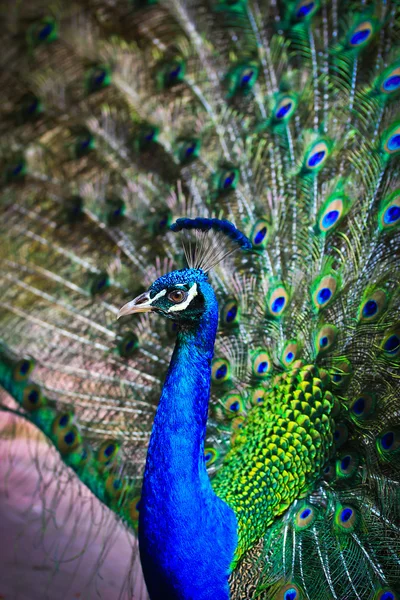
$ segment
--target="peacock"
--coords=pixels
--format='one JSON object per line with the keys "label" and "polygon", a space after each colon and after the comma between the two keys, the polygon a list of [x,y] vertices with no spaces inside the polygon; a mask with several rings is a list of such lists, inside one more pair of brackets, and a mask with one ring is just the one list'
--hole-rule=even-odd
{"label": "peacock", "polygon": [[[134,561],[138,549],[150,600],[399,600],[400,594],[400,6],[397,0],[95,0],[63,2],[4,2],[2,13],[1,125],[0,366],[3,480],[19,470],[14,454],[22,423],[29,423],[30,471],[38,475],[37,495],[43,503],[42,546],[53,510],[64,500],[74,524],[71,536],[80,535],[83,488],[89,533],[101,535],[111,517],[127,534]],[[120,598],[134,598],[133,573],[114,583]],[[68,555],[57,544],[48,548],[56,569]],[[94,578],[107,554],[108,534],[101,538]],[[79,598],[109,597],[99,576],[95,590]],[[49,502],[44,472],[61,486]],[[41,597],[59,600],[49,581]],[[68,561],[77,561],[88,549],[88,544]]]}

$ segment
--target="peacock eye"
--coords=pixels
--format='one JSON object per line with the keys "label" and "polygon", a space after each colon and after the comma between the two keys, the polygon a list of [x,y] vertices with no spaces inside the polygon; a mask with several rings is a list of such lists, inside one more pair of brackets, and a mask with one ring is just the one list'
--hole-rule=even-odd
{"label": "peacock eye", "polygon": [[173,302],[173,303],[178,304],[182,302],[187,298],[187,293],[183,290],[178,289],[171,291],[168,295],[168,299]]}

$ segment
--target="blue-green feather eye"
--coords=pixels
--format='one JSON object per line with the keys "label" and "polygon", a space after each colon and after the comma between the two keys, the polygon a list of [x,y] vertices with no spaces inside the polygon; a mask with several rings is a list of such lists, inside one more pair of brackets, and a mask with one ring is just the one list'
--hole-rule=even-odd
{"label": "blue-green feather eye", "polygon": [[33,371],[35,366],[35,362],[33,358],[22,358],[16,361],[13,361],[13,367],[12,374],[14,381],[20,382],[22,381],[26,381],[29,377]]}
{"label": "blue-green feather eye", "polygon": [[256,405],[261,404],[264,400],[264,396],[265,398],[266,390],[262,387],[260,386],[255,388],[251,391],[250,396],[251,403],[252,405]]}
{"label": "blue-green feather eye", "polygon": [[111,72],[110,68],[104,65],[93,66],[87,73],[85,82],[86,88],[88,93],[93,93],[98,91],[107,87],[111,84]]}
{"label": "blue-green feather eye", "polygon": [[326,308],[336,296],[339,286],[339,280],[337,274],[333,272],[332,272],[322,275],[315,279],[312,285],[311,290],[312,301],[315,308],[319,310]]}
{"label": "blue-green feather eye", "polygon": [[106,272],[102,272],[95,276],[92,282],[91,287],[91,294],[94,295],[100,294],[107,290],[110,285],[110,280],[108,275]]}
{"label": "blue-green feather eye", "polygon": [[140,502],[140,496],[135,496],[129,503],[129,508],[128,506],[130,520],[135,530],[137,530],[139,518]]}
{"label": "blue-green feather eye", "polygon": [[82,438],[74,422],[74,415],[71,413],[63,413],[56,416],[52,424],[52,435],[55,440],[55,445],[62,455],[67,455],[75,451],[82,446]]}
{"label": "blue-green feather eye", "polygon": [[259,349],[252,352],[251,357],[251,368],[252,374],[255,378],[262,379],[269,376],[272,370],[272,361],[270,357],[269,352],[265,349]]}
{"label": "blue-green feather eye", "polygon": [[184,139],[177,140],[177,154],[180,161],[182,165],[191,163],[198,158],[200,154],[201,144],[200,140],[195,138],[188,138]]}
{"label": "blue-green feather eye", "polygon": [[344,359],[339,362],[333,366],[330,373],[332,386],[339,389],[343,387],[348,384],[353,371],[350,361],[348,359]]}
{"label": "blue-green feather eye", "polygon": [[300,587],[292,582],[289,582],[280,588],[274,596],[274,600],[304,600],[304,595],[302,592]]}
{"label": "blue-green feather eye", "polygon": [[150,151],[153,147],[153,145],[157,143],[160,135],[160,128],[150,123],[144,122],[138,128],[132,142],[133,147],[135,151],[141,152],[145,152]]}
{"label": "blue-green feather eye", "polygon": [[267,298],[267,311],[269,316],[277,318],[281,317],[284,313],[288,305],[289,301],[289,295],[286,289],[282,284],[278,284],[272,288],[268,293]]}
{"label": "blue-green feather eye", "polygon": [[336,474],[338,478],[347,479],[353,476],[357,472],[359,464],[359,460],[358,456],[354,453],[350,452],[345,452],[337,459],[336,464]]}
{"label": "blue-green feather eye", "polygon": [[29,94],[24,95],[20,102],[20,108],[19,110],[21,118],[24,122],[33,121],[37,119],[44,111],[43,104],[38,97],[31,93],[27,93]]}
{"label": "blue-green feather eye", "polygon": [[12,159],[7,165],[5,175],[7,182],[19,181],[24,179],[28,171],[27,167],[27,163],[24,157],[19,156]]}
{"label": "blue-green feather eye", "polygon": [[315,508],[311,505],[305,503],[302,508],[298,510],[295,516],[295,529],[299,531],[306,529],[313,525],[317,516],[317,512]]}
{"label": "blue-green feather eye", "polygon": [[381,349],[383,352],[384,356],[388,358],[388,359],[399,360],[400,356],[400,326],[395,326],[395,327],[387,331],[381,343]]}
{"label": "blue-green feather eye", "polygon": [[377,22],[373,19],[365,19],[356,24],[350,31],[347,37],[347,46],[354,50],[358,50],[364,48],[371,40],[376,32],[377,28]]}
{"label": "blue-green feather eye", "polygon": [[273,110],[273,118],[276,124],[280,123],[284,123],[288,121],[293,115],[297,107],[297,98],[293,96],[289,95],[280,95]]}
{"label": "blue-green feather eye", "polygon": [[212,367],[211,374],[212,382],[216,384],[221,384],[229,380],[231,376],[231,367],[230,363],[227,359],[217,358],[212,361]]}
{"label": "blue-green feather eye", "polygon": [[27,411],[31,412],[37,410],[45,404],[45,400],[42,394],[40,386],[36,384],[32,383],[27,385],[24,389],[23,394],[22,405]]}
{"label": "blue-green feather eye", "polygon": [[316,12],[320,8],[320,4],[319,0],[300,0],[296,5],[294,10],[294,14],[297,20],[304,21],[311,18]]}
{"label": "blue-green feather eye", "polygon": [[134,355],[139,346],[139,340],[136,334],[132,332],[127,332],[122,339],[118,344],[118,349],[120,356],[124,358],[128,358]]}
{"label": "blue-green feather eye", "polygon": [[286,345],[283,350],[281,354],[281,361],[284,366],[288,367],[292,366],[293,362],[297,359],[300,352],[300,344],[295,340],[290,340]]}
{"label": "blue-green feather eye", "polygon": [[239,324],[240,319],[240,307],[238,303],[235,299],[230,299],[225,302],[222,308],[221,313],[221,323],[225,325],[231,326]]}
{"label": "blue-green feather eye", "polygon": [[348,430],[347,426],[343,423],[338,423],[333,433],[333,439],[335,444],[337,448],[339,448],[345,444],[348,439]]}
{"label": "blue-green feather eye", "polygon": [[387,587],[383,587],[385,588],[380,588],[376,591],[374,597],[373,595],[373,600],[399,600],[399,597],[394,591]]}
{"label": "blue-green feather eye", "polygon": [[388,458],[394,453],[398,453],[400,450],[400,429],[397,427],[389,427],[383,431],[378,435],[376,443],[379,454],[384,458]]}
{"label": "blue-green feather eye", "polygon": [[125,202],[119,198],[107,199],[107,221],[108,225],[113,226],[120,224],[123,220],[126,211],[126,207]]}
{"label": "blue-green feather eye", "polygon": [[234,168],[225,168],[220,171],[218,179],[218,190],[220,194],[224,194],[229,192],[235,190],[239,182],[239,173],[238,169]]}
{"label": "blue-green feather eye", "polygon": [[254,63],[249,63],[247,64],[242,64],[236,65],[231,69],[230,69],[225,78],[225,82],[227,87],[228,93],[227,95],[228,99],[237,96],[245,96],[249,94],[253,88],[257,80],[259,72],[258,64]]}
{"label": "blue-green feather eye", "polygon": [[158,85],[161,90],[169,89],[183,82],[185,77],[186,69],[186,65],[184,61],[180,59],[176,59],[163,64],[159,68],[157,72],[156,77]]}
{"label": "blue-green feather eye", "polygon": [[332,143],[325,139],[320,139],[309,146],[305,153],[303,163],[303,168],[306,172],[311,173],[315,173],[319,171],[324,165],[330,154],[332,149]]}
{"label": "blue-green feather eye", "polygon": [[215,463],[219,456],[219,451],[212,447],[205,447],[204,452],[204,459],[207,467],[210,466]]}
{"label": "blue-green feather eye", "polygon": [[353,419],[362,421],[367,419],[373,415],[375,409],[376,401],[375,396],[367,392],[363,392],[353,400],[350,406],[350,413]]}
{"label": "blue-green feather eye", "polygon": [[355,508],[351,506],[339,506],[336,510],[334,520],[334,528],[337,533],[351,533],[355,528],[358,522],[358,514]]}
{"label": "blue-green feather eye", "polygon": [[384,290],[380,289],[376,289],[375,291],[366,293],[362,301],[359,309],[358,320],[361,322],[374,322],[380,317],[387,307],[388,301],[388,295]]}
{"label": "blue-green feather eye", "polygon": [[328,324],[321,327],[316,336],[315,343],[316,349],[318,354],[322,354],[326,352],[331,350],[334,346],[337,340],[338,334],[338,330],[336,326]]}
{"label": "blue-green feather eye", "polygon": [[78,159],[88,155],[96,148],[96,142],[94,136],[86,129],[82,129],[80,133],[77,136],[75,142],[73,151],[76,158]]}
{"label": "blue-green feather eye", "polygon": [[244,402],[242,397],[238,392],[228,394],[224,397],[223,402],[226,413],[230,418],[234,418],[243,413],[244,409]]}
{"label": "blue-green feather eye", "polygon": [[254,248],[258,249],[262,249],[266,247],[269,237],[270,230],[271,226],[270,222],[266,218],[262,218],[257,220],[253,227],[250,235],[250,239],[252,243]]}
{"label": "blue-green feather eye", "polygon": [[329,233],[337,227],[347,212],[349,204],[348,198],[342,194],[333,194],[323,204],[318,214],[317,221],[317,227],[319,232],[325,234]]}
{"label": "blue-green feather eye", "polygon": [[102,443],[98,450],[96,454],[96,459],[102,464],[107,466],[113,462],[118,454],[120,448],[119,444],[112,440],[107,440]]}
{"label": "blue-green feather eye", "polygon": [[29,43],[33,46],[37,46],[41,44],[50,43],[58,39],[58,29],[56,21],[51,17],[45,17],[40,20],[34,23],[29,29],[27,35]]}
{"label": "blue-green feather eye", "polygon": [[400,61],[396,61],[395,63],[386,68],[378,78],[375,85],[375,89],[386,96],[386,97],[391,96],[395,97],[400,90]]}
{"label": "blue-green feather eye", "polygon": [[380,230],[389,231],[393,231],[400,226],[400,190],[398,189],[382,200],[379,211],[378,222]]}
{"label": "blue-green feather eye", "polygon": [[384,153],[389,157],[396,155],[400,152],[400,121],[397,121],[388,128],[385,131],[382,135],[381,147]]}

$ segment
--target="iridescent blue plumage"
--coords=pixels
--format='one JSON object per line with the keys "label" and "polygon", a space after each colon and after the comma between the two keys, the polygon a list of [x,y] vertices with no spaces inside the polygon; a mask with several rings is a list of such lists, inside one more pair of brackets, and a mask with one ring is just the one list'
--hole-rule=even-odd
{"label": "iridescent blue plumage", "polygon": [[[211,369],[218,318],[218,307],[215,295],[204,273],[198,270],[186,269],[170,273],[158,279],[150,288],[150,295],[185,284],[190,290],[195,284],[198,292],[191,302],[197,304],[201,314],[189,306],[178,330],[177,339],[154,421],[146,462],[140,507],[139,536],[141,559],[148,589],[153,600],[186,600],[190,598],[224,600],[229,598],[228,577],[237,541],[236,518],[232,510],[213,491],[205,466],[204,445],[210,391]],[[158,300],[156,310],[169,311],[164,295]]]}

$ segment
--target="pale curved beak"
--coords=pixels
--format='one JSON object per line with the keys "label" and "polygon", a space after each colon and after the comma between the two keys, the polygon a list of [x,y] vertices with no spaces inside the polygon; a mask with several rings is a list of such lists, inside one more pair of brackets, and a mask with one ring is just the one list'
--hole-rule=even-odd
{"label": "pale curved beak", "polygon": [[148,292],[146,292],[137,297],[123,306],[118,312],[117,319],[121,318],[120,317],[136,313],[147,312],[152,311],[152,301]]}

